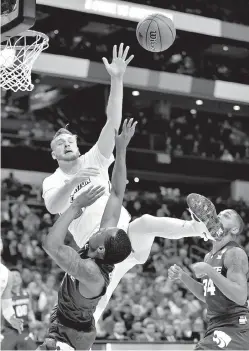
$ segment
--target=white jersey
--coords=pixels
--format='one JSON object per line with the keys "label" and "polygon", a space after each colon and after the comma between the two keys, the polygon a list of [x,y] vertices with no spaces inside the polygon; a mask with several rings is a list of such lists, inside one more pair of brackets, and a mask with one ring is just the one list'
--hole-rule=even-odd
{"label": "white jersey", "polygon": [[[72,234],[78,246],[81,247],[88,241],[92,234],[100,228],[100,224],[103,213],[110,194],[111,184],[109,179],[108,168],[114,161],[114,157],[113,155],[108,159],[101,154],[96,143],[88,152],[80,157],[82,168],[94,167],[99,169],[100,174],[95,177],[91,177],[83,182],[79,183],[73,190],[66,204],[64,204],[62,213],[69,207],[73,200],[75,198],[83,191],[84,191],[92,185],[97,186],[101,185],[101,186],[105,187],[105,194],[92,205],[83,210],[83,214],[69,225],[69,230]],[[51,176],[50,176],[45,179],[43,183],[43,198],[49,197],[50,190],[58,189],[73,177],[73,175],[66,175],[59,167]],[[120,219],[118,226],[120,229],[127,230],[131,217],[124,207],[122,207]]]}
{"label": "white jersey", "polygon": [[9,270],[1,263],[0,264],[0,271],[1,287],[1,297],[7,285],[8,281],[9,274]]}

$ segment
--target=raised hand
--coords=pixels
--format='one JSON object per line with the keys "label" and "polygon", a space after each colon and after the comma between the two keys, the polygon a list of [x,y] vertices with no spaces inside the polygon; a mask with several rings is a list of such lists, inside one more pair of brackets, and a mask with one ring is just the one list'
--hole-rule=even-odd
{"label": "raised hand", "polygon": [[182,275],[183,271],[181,267],[180,267],[175,264],[169,268],[168,273],[169,279],[174,280],[180,279],[181,280]]}
{"label": "raised hand", "polygon": [[10,319],[10,321],[9,321],[12,327],[14,328],[21,334],[23,330],[23,320],[19,318],[17,318],[13,315]]}
{"label": "raised hand", "polygon": [[104,56],[102,59],[104,64],[108,73],[109,73],[111,77],[115,77],[122,78],[126,70],[127,65],[129,64],[134,57],[134,55],[129,56],[127,60],[127,57],[129,49],[129,46],[127,46],[124,51],[124,45],[122,42],[117,53],[117,45],[114,45],[113,50],[113,56],[112,61],[110,64],[108,61]]}
{"label": "raised hand", "polygon": [[73,207],[80,212],[81,212],[82,207],[83,208],[91,205],[96,201],[103,195],[105,191],[105,187],[99,186],[96,187],[92,186],[90,188],[80,194],[74,201],[72,205],[72,207]]}
{"label": "raised hand", "polygon": [[134,122],[133,124],[133,118],[132,118],[128,120],[126,119],[123,124],[122,131],[120,135],[118,135],[118,133],[115,129],[115,143],[117,150],[121,150],[126,149],[129,143],[135,132],[135,129],[138,122]]}
{"label": "raised hand", "polygon": [[193,264],[191,267],[191,268],[194,272],[196,276],[198,279],[201,278],[207,274],[208,274],[208,272],[211,267],[210,265],[204,262],[200,262]]}

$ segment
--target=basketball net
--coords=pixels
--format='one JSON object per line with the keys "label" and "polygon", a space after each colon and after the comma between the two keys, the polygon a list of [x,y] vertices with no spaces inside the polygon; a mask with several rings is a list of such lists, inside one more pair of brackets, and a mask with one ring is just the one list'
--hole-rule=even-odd
{"label": "basketball net", "polygon": [[31,91],[34,87],[31,80],[31,73],[33,65],[35,61],[43,50],[47,49],[49,45],[49,38],[43,33],[29,30],[16,37],[11,37],[3,44],[1,44],[0,57],[0,87],[6,90],[11,90],[15,92],[19,90],[24,91]]}

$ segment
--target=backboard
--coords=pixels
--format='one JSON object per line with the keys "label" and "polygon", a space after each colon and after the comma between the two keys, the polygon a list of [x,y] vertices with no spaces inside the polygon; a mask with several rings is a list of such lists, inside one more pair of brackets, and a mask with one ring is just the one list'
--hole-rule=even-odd
{"label": "backboard", "polygon": [[10,37],[15,36],[27,30],[35,24],[36,12],[36,0],[1,0],[1,42],[5,41]]}

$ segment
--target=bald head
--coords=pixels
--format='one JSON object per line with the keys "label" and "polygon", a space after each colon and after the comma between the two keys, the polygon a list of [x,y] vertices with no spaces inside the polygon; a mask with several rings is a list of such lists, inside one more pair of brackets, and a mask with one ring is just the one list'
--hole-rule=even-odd
{"label": "bald head", "polygon": [[240,215],[234,210],[232,209],[226,209],[228,210],[221,211],[218,216],[223,226],[226,231],[231,232],[231,234],[238,235],[239,235],[243,232],[244,228],[244,222]]}

